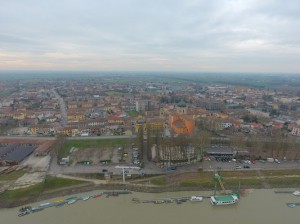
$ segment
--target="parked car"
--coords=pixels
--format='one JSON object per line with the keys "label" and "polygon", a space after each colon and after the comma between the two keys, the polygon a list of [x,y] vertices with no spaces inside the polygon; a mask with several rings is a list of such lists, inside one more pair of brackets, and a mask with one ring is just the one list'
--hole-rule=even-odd
{"label": "parked car", "polygon": [[243,165],[243,168],[247,168],[246,169],[251,167],[248,165]]}
{"label": "parked car", "polygon": [[236,166],[235,169],[242,169],[242,167],[240,166]]}
{"label": "parked car", "polygon": [[278,159],[274,159],[275,163],[280,164],[280,161]]}

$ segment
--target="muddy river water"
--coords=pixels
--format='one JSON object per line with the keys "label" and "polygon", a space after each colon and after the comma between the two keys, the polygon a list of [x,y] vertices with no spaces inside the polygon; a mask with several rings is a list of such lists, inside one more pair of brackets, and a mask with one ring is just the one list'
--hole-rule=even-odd
{"label": "muddy river water", "polygon": [[[84,201],[79,201],[73,204],[63,206],[58,208],[54,207],[22,217],[17,216],[18,208],[0,210],[0,224],[55,224],[59,223],[64,224],[120,224],[152,224],[156,223],[171,224],[191,224],[195,223],[200,224],[204,223],[207,224],[257,224],[261,223],[268,224],[285,224],[300,223],[300,206],[293,208],[286,207],[286,202],[296,202],[300,203],[300,196],[297,197],[290,194],[275,194],[273,190],[251,190],[242,197],[236,205],[226,206],[211,206],[209,199],[204,199],[203,202],[186,202],[179,205],[175,203],[165,204],[155,204],[143,203],[137,204],[132,202],[132,198],[149,199],[187,196],[194,195],[207,195],[212,192],[181,192],[152,194],[144,193],[136,193],[107,198],[101,197]],[[52,199],[44,202],[50,202],[56,199]],[[37,203],[30,206],[38,205]]]}

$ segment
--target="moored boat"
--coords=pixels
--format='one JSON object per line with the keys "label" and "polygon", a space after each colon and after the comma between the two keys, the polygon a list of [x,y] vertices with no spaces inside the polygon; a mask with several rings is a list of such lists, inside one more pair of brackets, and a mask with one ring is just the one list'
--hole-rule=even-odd
{"label": "moored boat", "polygon": [[26,211],[19,212],[18,216],[20,217],[30,214],[30,210],[24,210]]}
{"label": "moored boat", "polygon": [[82,199],[84,201],[88,200],[90,197],[88,194],[87,196],[83,196]]}
{"label": "moored boat", "polygon": [[211,196],[211,204],[214,205],[230,205],[235,204],[238,200],[238,195],[234,194],[230,194],[232,195],[223,195],[215,196]]}
{"label": "moored boat", "polygon": [[72,197],[65,199],[65,201],[76,200],[79,198],[77,197]]}
{"label": "moored boat", "polygon": [[67,202],[69,205],[74,203],[78,200],[75,199],[71,199],[73,200],[70,200]]}
{"label": "moored boat", "polygon": [[27,210],[31,210],[33,208],[30,206],[26,206],[21,208],[20,207],[19,212],[22,212]]}
{"label": "moored boat", "polygon": [[154,204],[161,204],[165,203],[164,200],[156,200],[155,199]]}
{"label": "moored boat", "polygon": [[51,204],[49,203],[43,203],[38,206],[42,207],[47,206]]}
{"label": "moored boat", "polygon": [[27,215],[31,213],[32,209],[30,206],[25,206],[27,207],[24,207],[20,209],[19,208],[19,212],[18,216],[21,217]]}
{"label": "moored boat", "polygon": [[57,199],[59,200],[55,200],[54,203],[59,203],[64,201],[64,199]]}
{"label": "moored boat", "polygon": [[103,196],[102,195],[102,194],[96,194],[91,197],[96,198]]}
{"label": "moored boat", "polygon": [[61,201],[63,202],[56,203],[55,206],[58,207],[59,207],[67,203],[67,201]]}
{"label": "moored boat", "polygon": [[294,191],[292,194],[295,196],[300,196],[300,191]]}
{"label": "moored boat", "polygon": [[202,202],[203,201],[203,197],[199,196],[191,196],[191,198],[189,200],[192,202]]}
{"label": "moored boat", "polygon": [[36,212],[40,211],[44,209],[45,208],[41,207],[37,206],[39,207],[33,207],[32,210],[33,213]]}
{"label": "moored boat", "polygon": [[37,207],[44,208],[48,208],[53,206],[56,204],[50,203],[45,203],[41,204]]}

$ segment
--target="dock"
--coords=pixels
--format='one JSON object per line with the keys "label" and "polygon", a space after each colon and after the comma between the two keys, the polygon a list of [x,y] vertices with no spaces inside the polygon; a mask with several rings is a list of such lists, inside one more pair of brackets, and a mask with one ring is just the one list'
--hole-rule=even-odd
{"label": "dock", "polygon": [[[137,203],[152,203],[156,204],[171,203],[181,204],[187,201],[189,201],[192,196],[186,196],[184,197],[170,198],[166,198],[150,199],[146,199],[132,198],[132,202]],[[212,197],[207,195],[203,196],[197,195],[197,197],[208,198]]]}

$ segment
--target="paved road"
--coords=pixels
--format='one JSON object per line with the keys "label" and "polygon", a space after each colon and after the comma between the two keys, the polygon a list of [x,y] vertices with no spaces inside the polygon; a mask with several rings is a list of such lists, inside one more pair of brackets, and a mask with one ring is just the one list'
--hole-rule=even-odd
{"label": "paved road", "polygon": [[[79,137],[67,137],[66,140],[85,140],[102,139],[127,139],[134,138],[137,136],[133,135],[131,136],[97,136]],[[0,139],[21,139],[38,140],[54,140],[57,138],[55,137],[46,137],[28,136],[0,136]]]}
{"label": "paved road", "polygon": [[54,95],[58,100],[60,106],[61,114],[61,123],[62,127],[65,127],[67,123],[67,112],[65,103],[63,99],[57,92],[54,87],[52,90],[51,88],[51,90]]}
{"label": "paved road", "polygon": [[19,139],[34,140],[54,140],[57,138],[55,137],[41,137],[25,136],[0,136],[0,139]]}
{"label": "paved road", "polygon": [[120,135],[122,136],[117,135],[115,136],[94,136],[78,137],[68,137],[65,139],[70,140],[85,140],[102,139],[127,139],[134,138],[137,136],[135,135],[129,135],[131,136],[125,135]]}

